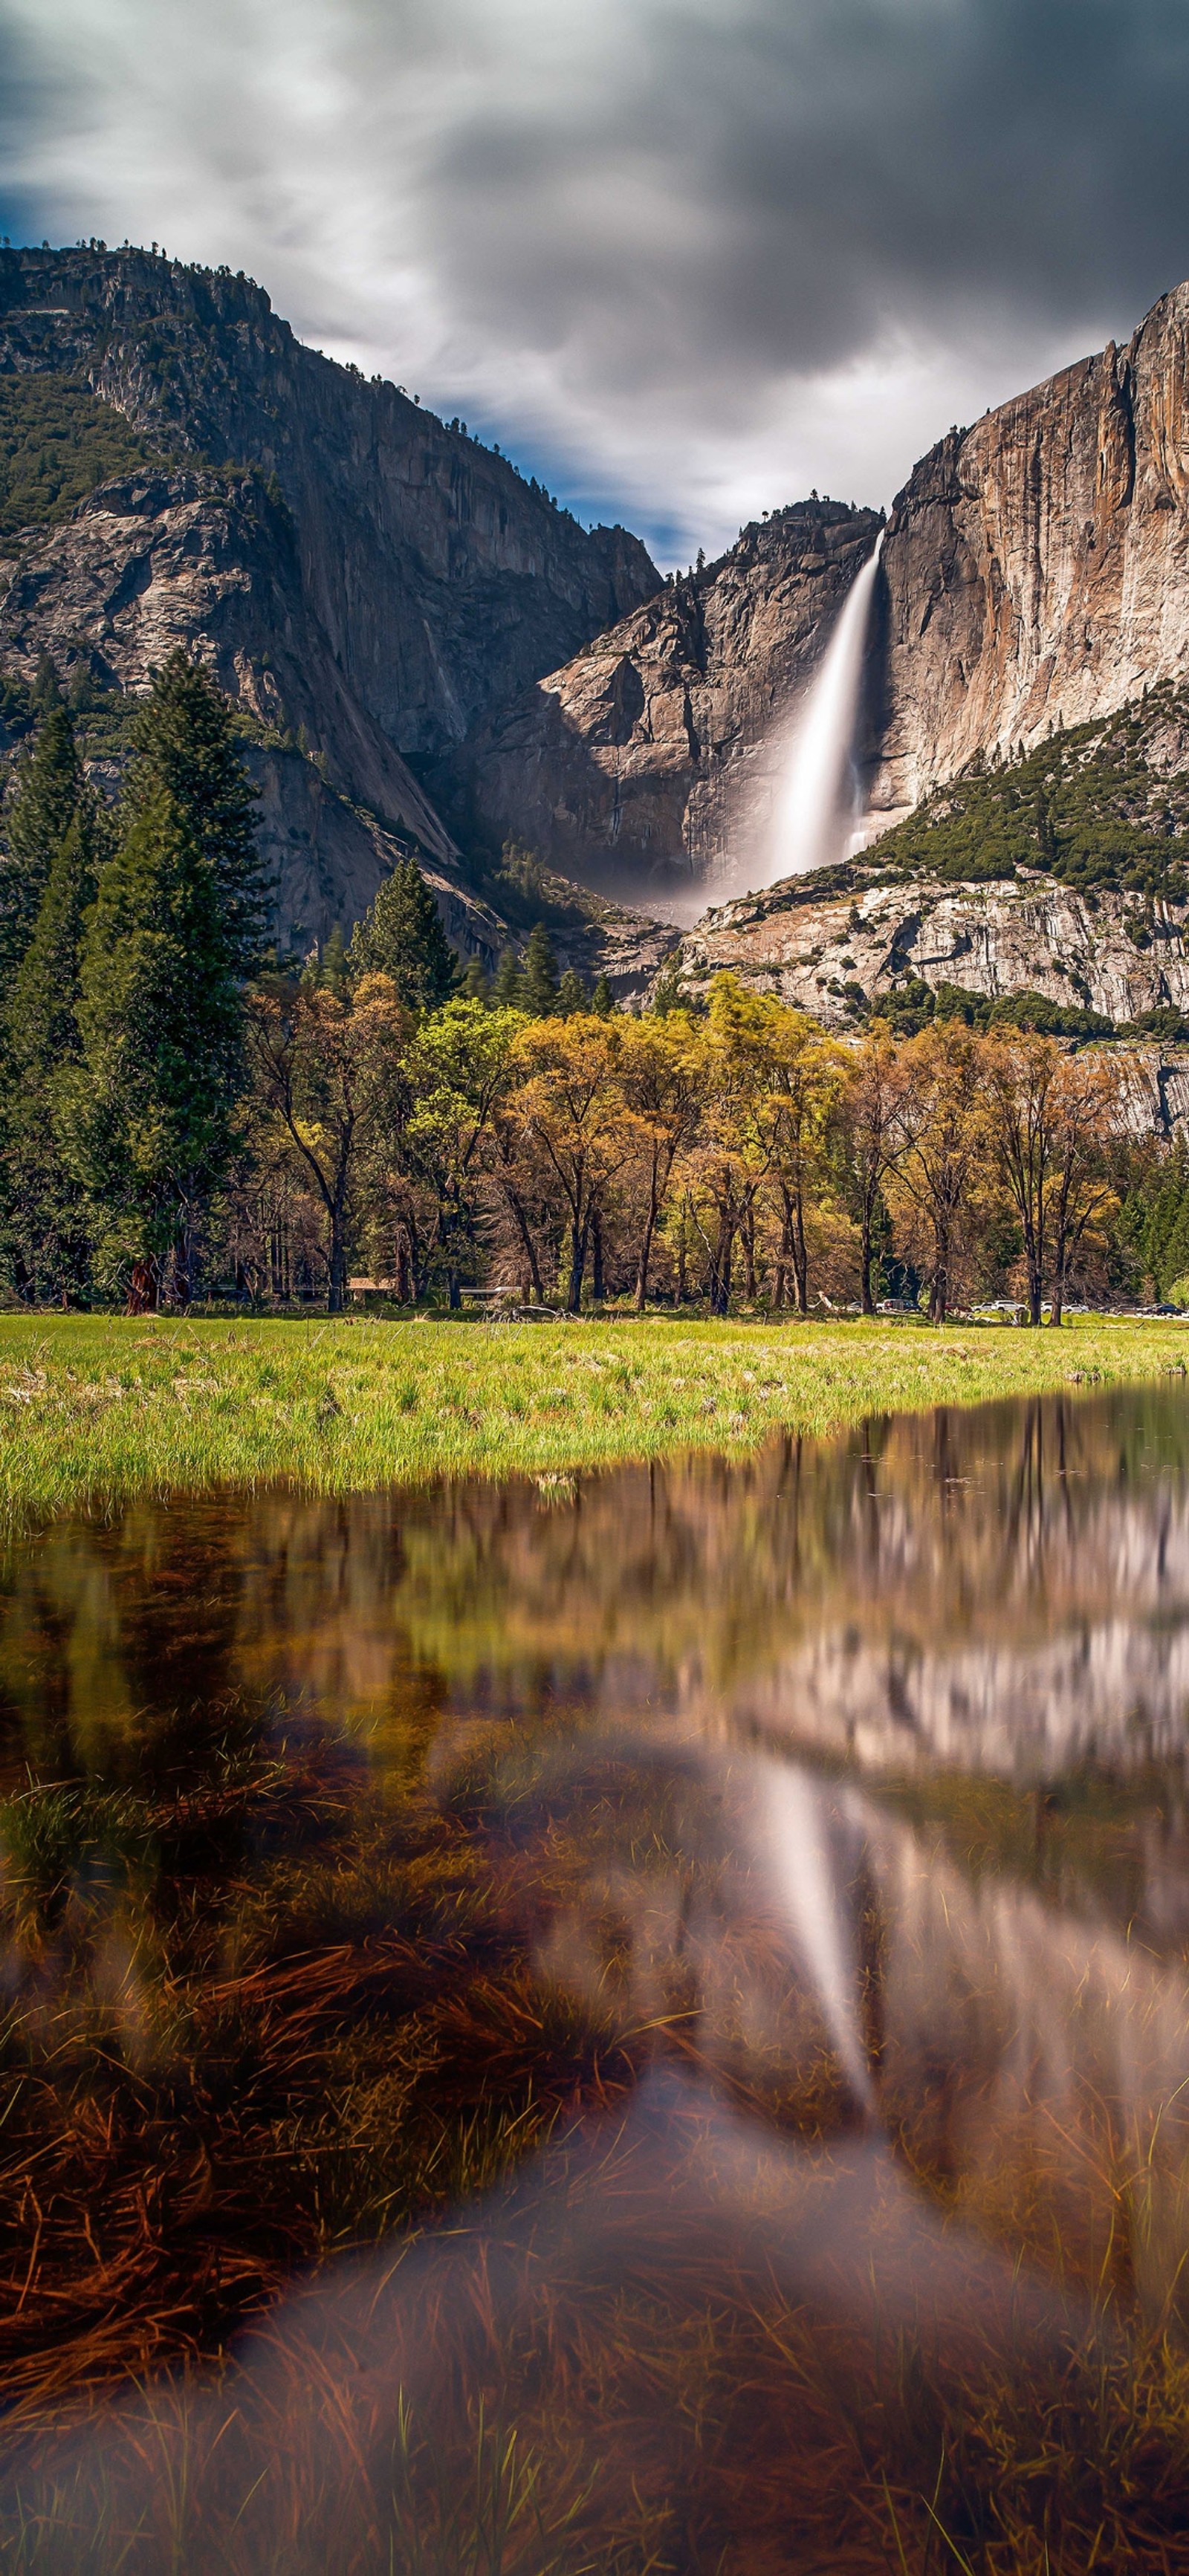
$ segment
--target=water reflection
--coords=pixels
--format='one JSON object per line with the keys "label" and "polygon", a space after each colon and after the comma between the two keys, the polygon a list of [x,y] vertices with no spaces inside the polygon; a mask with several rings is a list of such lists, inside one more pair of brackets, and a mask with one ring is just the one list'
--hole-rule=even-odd
{"label": "water reflection", "polygon": [[[11,2388],[26,2410],[120,2368],[206,2354],[311,2257],[449,2209],[450,2228],[320,2274],[216,2383],[121,2405],[99,2451],[67,2434],[36,2545],[61,2565],[178,2564],[155,2461],[217,2453],[185,2564],[439,2568],[931,2567],[938,2511],[973,2567],[1040,2567],[1057,2511],[1066,2567],[1164,2564],[1189,2493],[1184,2405],[1168,2396],[1189,2311],[1189,1909],[1185,1801],[1189,1652],[1189,1402],[1153,1391],[874,1422],[833,1443],[776,1442],[745,1466],[717,1461],[330,1502],[266,1493],[135,1507],[14,1542],[4,1570],[0,1663],[13,2160],[3,2180]],[[492,2493],[486,2449],[495,2420],[538,2448],[523,2492],[502,2452],[503,2555],[450,2521],[446,2495]],[[1063,2406],[1092,2500],[1035,2458]],[[1143,2437],[1164,2504],[1144,2524],[1128,2445]],[[145,2253],[126,2221],[140,2192]]]}

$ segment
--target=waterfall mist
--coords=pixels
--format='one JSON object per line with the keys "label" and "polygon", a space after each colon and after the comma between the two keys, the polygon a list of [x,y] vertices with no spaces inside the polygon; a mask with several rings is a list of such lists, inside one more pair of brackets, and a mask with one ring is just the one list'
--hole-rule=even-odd
{"label": "waterfall mist", "polygon": [[881,535],[872,554],[857,577],[846,600],[817,675],[800,710],[788,746],[773,811],[763,871],[757,883],[766,887],[792,875],[810,872],[842,858],[858,824],[858,783],[852,758],[871,604],[883,540]]}

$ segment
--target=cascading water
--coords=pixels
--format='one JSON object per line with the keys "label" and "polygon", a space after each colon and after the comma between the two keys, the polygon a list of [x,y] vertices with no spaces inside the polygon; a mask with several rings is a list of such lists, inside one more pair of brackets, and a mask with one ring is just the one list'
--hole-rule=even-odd
{"label": "cascading water", "polygon": [[827,865],[841,857],[858,821],[855,777],[852,755],[871,604],[883,541],[882,531],[876,547],[854,582],[793,733],[777,795],[760,884],[765,886]]}

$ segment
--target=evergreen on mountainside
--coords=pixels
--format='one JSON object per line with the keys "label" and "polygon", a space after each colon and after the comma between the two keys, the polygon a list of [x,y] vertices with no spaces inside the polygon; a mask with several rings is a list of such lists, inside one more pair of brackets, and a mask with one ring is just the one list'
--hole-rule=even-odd
{"label": "evergreen on mountainside", "polygon": [[457,958],[446,938],[434,898],[414,859],[399,860],[380,888],[368,912],[356,926],[348,953],[349,971],[356,980],[370,971],[388,974],[405,1006],[419,1015],[438,1009],[457,988]]}
{"label": "evergreen on mountainside", "polygon": [[674,1010],[688,1007],[688,998],[684,991],[676,959],[670,959],[663,966],[654,987],[650,1008],[654,1016],[665,1017]]}
{"label": "evergreen on mountainside", "polygon": [[556,995],[555,1008],[557,1016],[564,1018],[585,1012],[588,1006],[585,984],[580,974],[573,967],[568,967],[562,975]]}
{"label": "evergreen on mountainside", "polygon": [[[1135,893],[1143,901],[1189,901],[1189,768],[1167,768],[1169,729],[1182,732],[1189,756],[1189,700],[1167,683],[1108,719],[1056,732],[1027,756],[992,767],[976,761],[960,778],[932,795],[868,849],[865,862],[889,877],[925,876],[952,883],[1012,880],[1021,870],[1046,874],[1091,897],[1098,888]],[[1140,945],[1144,937],[1142,915],[1136,925]],[[1148,756],[1160,741],[1157,763]]]}
{"label": "evergreen on mountainside", "polygon": [[538,921],[530,935],[524,955],[522,1007],[533,1017],[540,1018],[551,1016],[556,1008],[559,986],[556,958],[545,924]]}
{"label": "evergreen on mountainside", "polygon": [[1158,1300],[1164,1301],[1189,1272],[1189,1143],[1179,1134],[1166,1155],[1151,1159],[1123,1200],[1119,1234],[1134,1252],[1144,1276],[1150,1280]]}
{"label": "evergreen on mountainside", "polygon": [[83,1055],[78,1015],[81,953],[86,913],[93,899],[104,837],[102,818],[85,790],[54,856],[34,928],[10,991],[6,1032],[7,1107],[4,1125],[4,1230],[6,1262],[19,1293],[42,1300],[81,1294],[88,1283],[91,1248],[90,1214],[65,1134],[71,1072]]}
{"label": "evergreen on mountainside", "polygon": [[61,521],[96,488],[149,462],[162,461],[119,411],[96,395],[83,379],[53,373],[0,375],[0,536],[9,536],[27,527]]}
{"label": "evergreen on mountainside", "polygon": [[3,819],[5,853],[0,866],[0,1005],[9,992],[34,926],[55,858],[73,819],[81,788],[81,773],[70,716],[56,689],[29,748],[23,753]]}
{"label": "evergreen on mountainside", "polygon": [[347,944],[340,924],[335,923],[320,952],[316,953],[303,981],[322,986],[338,994],[344,993],[350,980]]}
{"label": "evergreen on mountainside", "polygon": [[490,1001],[492,988],[491,980],[480,956],[474,954],[469,958],[459,990],[462,998],[477,1001],[485,1006]]}
{"label": "evergreen on mountainside", "polygon": [[164,797],[183,820],[213,878],[220,932],[236,975],[248,975],[259,962],[267,921],[270,889],[256,847],[253,812],[257,795],[247,776],[229,702],[201,666],[179,648],[155,677],[148,697],[138,708],[133,727],[133,751],[121,798],[121,818],[126,823]]}
{"label": "evergreen on mountainside", "polygon": [[120,803],[118,846],[101,870],[83,941],[78,1015],[83,1060],[64,1082],[63,1128],[71,1163],[90,1200],[101,1272],[114,1279],[132,1266],[134,1289],[152,1304],[161,1293],[187,1299],[197,1242],[236,1148],[235,1108],[243,1076],[240,981],[255,951],[263,899],[251,831],[252,794],[235,745],[228,704],[195,666],[176,653],[156,680],[137,720],[136,747]]}
{"label": "evergreen on mountainside", "polygon": [[616,1006],[609,982],[604,971],[597,980],[591,996],[590,1007],[593,1014],[601,1018],[607,1018],[613,1015]]}
{"label": "evergreen on mountainside", "polygon": [[1062,1004],[1043,994],[1025,989],[994,997],[944,981],[933,987],[918,976],[867,997],[857,1017],[885,1020],[897,1036],[910,1037],[936,1021],[955,1020],[983,1032],[995,1025],[1008,1025],[1042,1034],[1079,1040],[1115,1037],[1117,1025],[1108,1017],[1082,1005]]}
{"label": "evergreen on mountainside", "polygon": [[522,1009],[524,1005],[524,978],[519,956],[514,946],[508,944],[501,952],[491,994],[492,1006],[503,1008]]}

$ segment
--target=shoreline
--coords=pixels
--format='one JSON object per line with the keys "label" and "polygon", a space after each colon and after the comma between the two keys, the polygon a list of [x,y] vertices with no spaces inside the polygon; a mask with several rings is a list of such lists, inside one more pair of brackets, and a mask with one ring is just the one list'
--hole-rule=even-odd
{"label": "shoreline", "polygon": [[202,1319],[7,1314],[0,1318],[0,1517],[162,1493],[281,1481],[326,1494],[370,1490],[448,1475],[490,1477],[580,1470],[707,1450],[743,1457],[775,1429],[815,1437],[876,1414],[1044,1395],[1185,1374],[1186,1341],[1180,1321],[1079,1318],[1056,1331],[981,1324],[912,1327],[882,1319],[838,1322],[698,1321],[660,1316],[553,1322]]}

